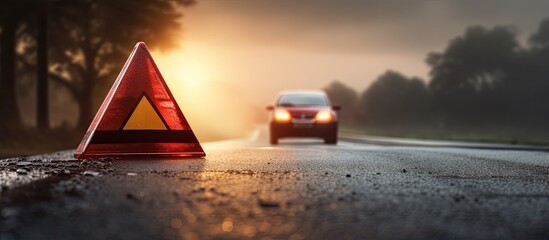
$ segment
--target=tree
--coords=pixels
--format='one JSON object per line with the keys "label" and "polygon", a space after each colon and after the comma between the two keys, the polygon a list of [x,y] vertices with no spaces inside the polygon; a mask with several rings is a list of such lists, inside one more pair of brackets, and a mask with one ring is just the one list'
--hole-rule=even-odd
{"label": "tree", "polygon": [[[507,70],[512,66],[519,50],[519,46],[515,38],[515,34],[513,28],[499,26],[489,29],[479,26],[468,27],[463,36],[452,39],[443,53],[433,53],[429,54],[426,61],[431,66],[429,87],[433,93],[438,112],[443,115],[454,119],[465,116],[472,112],[486,113],[489,108],[497,109],[497,107],[482,105],[483,99],[478,97],[484,95],[509,74]],[[476,106],[476,111],[472,110]]]}
{"label": "tree", "polygon": [[540,22],[537,32],[536,32],[529,38],[529,42],[534,48],[541,49],[549,49],[549,18],[546,18]]}
{"label": "tree", "polygon": [[337,115],[343,123],[349,123],[353,119],[356,114],[355,109],[356,111],[356,105],[358,101],[358,94],[353,88],[349,87],[341,82],[337,80],[331,83],[326,87],[322,88],[326,93],[330,99],[333,105],[337,105],[341,106],[343,110]]}
{"label": "tree", "polygon": [[[177,46],[178,33],[181,29],[182,8],[193,5],[195,0],[182,0],[168,1],[156,0],[150,1],[140,0],[136,1],[126,0],[117,1],[101,0],[49,0],[45,3],[41,0],[8,0],[0,2],[0,55],[0,96],[1,94],[0,111],[3,115],[1,125],[13,128],[21,124],[15,93],[15,77],[17,33],[25,36],[25,50],[17,59],[27,68],[38,72],[39,81],[38,90],[42,99],[47,98],[47,78],[44,73],[58,85],[64,86],[79,104],[80,111],[78,125],[81,130],[88,125],[93,113],[93,94],[103,94],[106,90],[109,80],[113,80],[132,47],[137,41],[146,41],[151,48],[165,50]],[[47,105],[39,99],[39,125],[47,126]],[[47,45],[48,34],[53,41]],[[45,50],[44,46],[48,46],[49,54]],[[42,19],[35,18],[38,14]],[[44,19],[50,20],[45,24]]]}
{"label": "tree", "polygon": [[25,7],[28,2],[29,1],[5,0],[0,2],[0,27],[1,31],[0,36],[0,112],[2,116],[0,119],[0,127],[3,129],[16,129],[20,127],[21,123],[19,110],[17,104],[15,93],[16,44],[17,38],[17,33],[20,27],[21,20],[25,12]]}
{"label": "tree", "polygon": [[195,0],[165,1],[160,0],[150,1],[120,0],[116,1],[104,0],[74,0],[62,7],[50,8],[50,35],[54,40],[50,45],[50,79],[67,88],[79,105],[79,118],[77,126],[81,129],[85,129],[91,120],[94,109],[93,96],[99,91],[98,86],[107,85],[108,80],[113,81],[134,44],[139,41],[145,41],[153,49],[166,50],[177,46],[178,33],[182,29],[179,20],[182,16],[181,8],[193,5]]}
{"label": "tree", "polygon": [[549,17],[540,22],[537,31],[533,33],[529,39],[530,48],[521,52],[519,64],[513,69],[513,76],[507,83],[505,89],[514,100],[515,104],[516,112],[523,116],[533,119],[537,119],[540,123],[545,124],[549,117],[549,106],[546,104],[549,100],[549,96],[547,93],[549,90]]}
{"label": "tree", "polygon": [[424,82],[420,79],[416,78],[408,78],[397,72],[393,71],[388,71],[382,75],[366,90],[362,93],[359,102],[359,107],[361,114],[361,118],[371,123],[383,124],[400,123],[406,123],[412,121],[416,121],[425,119],[425,114],[429,106],[429,93]]}
{"label": "tree", "polygon": [[47,1],[41,1],[37,4],[38,18],[37,17],[38,24],[38,30],[36,36],[36,53],[37,59],[36,63],[37,67],[37,85],[37,95],[36,99],[37,109],[37,128],[44,130],[49,129],[50,125],[49,120],[49,82],[48,44],[48,13],[49,7]]}

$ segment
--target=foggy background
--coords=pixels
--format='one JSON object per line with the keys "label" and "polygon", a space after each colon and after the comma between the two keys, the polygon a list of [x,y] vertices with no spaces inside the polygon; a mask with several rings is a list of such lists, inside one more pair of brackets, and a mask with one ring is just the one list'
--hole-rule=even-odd
{"label": "foggy background", "polygon": [[[199,139],[207,141],[246,136],[259,124],[267,122],[267,114],[263,107],[274,102],[277,92],[289,89],[326,89],[335,104],[342,105],[341,120],[343,130],[380,135],[522,143],[546,143],[548,138],[545,124],[547,117],[548,63],[549,27],[546,1],[466,1],[263,1],[242,0],[162,1],[77,1],[49,0],[46,7],[39,1],[15,1],[3,1],[0,10],[0,52],[2,59],[0,80],[2,125],[1,148],[6,152],[26,152],[45,144],[44,150],[76,147],[90,121],[136,42],[145,41],[151,50],[154,59]],[[49,123],[41,125],[37,111],[37,87],[39,76],[40,29],[47,29]],[[97,56],[87,67],[86,56]],[[6,49],[15,49],[15,54],[11,58]],[[9,36],[13,37],[15,44],[11,46]],[[12,79],[9,73],[11,68],[15,69]],[[65,77],[64,83],[56,77]]]}

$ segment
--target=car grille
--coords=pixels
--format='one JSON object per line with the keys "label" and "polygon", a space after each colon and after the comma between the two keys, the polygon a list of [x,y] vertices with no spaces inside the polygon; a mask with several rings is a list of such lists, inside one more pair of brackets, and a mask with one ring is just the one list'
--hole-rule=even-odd
{"label": "car grille", "polygon": [[313,119],[315,116],[315,114],[307,113],[291,113],[292,118],[297,119]]}

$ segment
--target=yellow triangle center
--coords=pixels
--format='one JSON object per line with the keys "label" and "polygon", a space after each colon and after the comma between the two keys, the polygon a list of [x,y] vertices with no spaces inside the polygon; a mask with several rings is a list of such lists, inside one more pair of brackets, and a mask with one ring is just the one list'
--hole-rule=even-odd
{"label": "yellow triangle center", "polygon": [[137,106],[124,126],[122,130],[168,130],[166,126],[147,98],[143,96],[140,100]]}

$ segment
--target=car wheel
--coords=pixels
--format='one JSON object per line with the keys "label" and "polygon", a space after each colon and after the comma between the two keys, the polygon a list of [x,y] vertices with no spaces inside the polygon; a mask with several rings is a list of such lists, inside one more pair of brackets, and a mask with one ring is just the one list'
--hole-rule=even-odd
{"label": "car wheel", "polygon": [[324,138],[324,143],[327,144],[337,144],[337,134],[330,134],[330,135]]}
{"label": "car wheel", "polygon": [[278,137],[275,135],[271,133],[270,136],[270,144],[274,145],[278,144]]}

